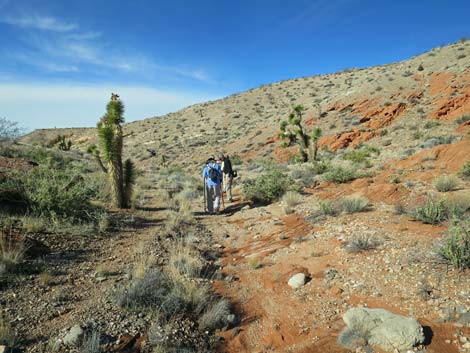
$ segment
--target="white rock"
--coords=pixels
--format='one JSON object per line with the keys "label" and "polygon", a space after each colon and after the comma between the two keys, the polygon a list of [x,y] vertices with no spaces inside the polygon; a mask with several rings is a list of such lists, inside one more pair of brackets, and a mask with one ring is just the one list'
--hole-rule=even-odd
{"label": "white rock", "polygon": [[80,325],[74,325],[63,339],[63,344],[67,346],[77,346],[79,343],[84,333],[84,332]]}
{"label": "white rock", "polygon": [[289,279],[288,284],[291,287],[295,289],[302,287],[304,284],[305,286],[306,279],[306,275],[303,273],[298,273],[294,275]]}
{"label": "white rock", "polygon": [[344,320],[349,329],[364,334],[368,337],[369,344],[378,346],[384,350],[392,352],[396,349],[401,350],[408,349],[424,341],[423,329],[416,319],[397,315],[383,309],[353,308],[347,311],[343,317]]}

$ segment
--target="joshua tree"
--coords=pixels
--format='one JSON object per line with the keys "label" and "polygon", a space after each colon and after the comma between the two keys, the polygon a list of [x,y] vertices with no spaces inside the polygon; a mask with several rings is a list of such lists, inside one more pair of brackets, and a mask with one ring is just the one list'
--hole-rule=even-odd
{"label": "joshua tree", "polygon": [[124,111],[124,107],[118,95],[112,94],[111,99],[107,105],[106,109],[106,113],[97,124],[100,147],[105,165],[101,159],[100,152],[96,146],[92,146],[88,148],[88,152],[92,154],[96,159],[102,170],[108,174],[111,186],[114,206],[120,208],[124,208],[129,207],[132,191],[132,187],[135,180],[135,170],[132,161],[129,159],[122,163],[123,133],[121,125],[124,121],[123,115]]}
{"label": "joshua tree", "polygon": [[319,127],[315,127],[312,132],[310,136],[312,144],[312,154],[311,154],[313,161],[317,161],[318,145],[318,141],[322,135],[322,131]]}
{"label": "joshua tree", "polygon": [[300,155],[303,162],[307,162],[309,159],[315,161],[317,158],[317,151],[318,149],[317,144],[322,132],[318,127],[313,130],[311,135],[307,134],[302,125],[302,116],[305,109],[302,105],[295,105],[292,112],[291,112],[287,121],[282,121],[280,125],[280,138],[284,140],[282,145],[285,147],[293,144],[294,143],[298,143],[300,148]]}
{"label": "joshua tree", "polygon": [[71,149],[72,144],[71,140],[66,140],[66,139],[65,135],[58,135],[57,139],[58,141],[58,148],[59,150],[68,151]]}

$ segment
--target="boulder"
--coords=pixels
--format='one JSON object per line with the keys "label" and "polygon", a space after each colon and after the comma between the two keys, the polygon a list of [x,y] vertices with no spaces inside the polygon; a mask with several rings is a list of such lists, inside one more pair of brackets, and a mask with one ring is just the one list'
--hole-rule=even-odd
{"label": "boulder", "polygon": [[344,314],[343,319],[348,327],[347,329],[366,339],[370,345],[375,345],[386,351],[402,350],[411,348],[416,345],[422,343],[424,339],[423,329],[415,318],[400,316],[383,309],[351,308]]}
{"label": "boulder", "polygon": [[303,273],[298,273],[294,275],[288,280],[288,285],[293,288],[296,289],[302,287],[306,282],[306,275]]}

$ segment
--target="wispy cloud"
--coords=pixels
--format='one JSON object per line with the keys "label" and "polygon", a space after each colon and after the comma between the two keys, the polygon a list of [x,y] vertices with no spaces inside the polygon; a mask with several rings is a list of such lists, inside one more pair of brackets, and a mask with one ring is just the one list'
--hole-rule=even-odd
{"label": "wispy cloud", "polygon": [[77,24],[65,22],[53,17],[37,15],[38,14],[29,14],[16,17],[8,16],[0,18],[0,22],[14,26],[22,28],[27,28],[43,30],[57,32],[69,32],[78,29]]}
{"label": "wispy cloud", "polygon": [[316,26],[333,22],[343,13],[346,13],[348,6],[353,0],[343,0],[331,1],[315,0],[310,2],[308,6],[300,9],[299,13],[298,13],[287,20],[287,24],[296,25],[303,23],[307,24],[310,26]]}
{"label": "wispy cloud", "polygon": [[[83,74],[97,75],[101,78],[115,76],[120,74],[125,75],[133,74],[134,78],[139,77],[147,81],[151,80],[166,79],[173,81],[190,80],[210,84],[216,83],[205,70],[184,65],[168,65],[135,50],[127,50],[124,42],[117,47],[107,40],[101,32],[82,28],[79,24],[64,21],[58,18],[31,13],[20,16],[0,16],[0,23],[5,23],[23,29],[19,37],[24,42],[15,49],[5,48],[6,57],[49,73],[53,72],[66,74],[79,72]],[[5,0],[0,0],[0,4]]]}

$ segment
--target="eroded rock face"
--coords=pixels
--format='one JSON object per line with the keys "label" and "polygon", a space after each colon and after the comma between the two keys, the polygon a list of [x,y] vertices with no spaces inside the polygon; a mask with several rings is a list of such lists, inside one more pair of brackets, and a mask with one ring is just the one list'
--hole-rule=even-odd
{"label": "eroded rock face", "polygon": [[383,309],[351,308],[344,314],[343,319],[348,327],[347,329],[365,338],[369,344],[374,345],[391,352],[395,350],[408,349],[424,341],[423,329],[415,318],[400,316]]}

